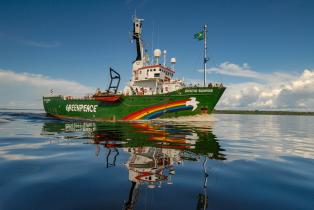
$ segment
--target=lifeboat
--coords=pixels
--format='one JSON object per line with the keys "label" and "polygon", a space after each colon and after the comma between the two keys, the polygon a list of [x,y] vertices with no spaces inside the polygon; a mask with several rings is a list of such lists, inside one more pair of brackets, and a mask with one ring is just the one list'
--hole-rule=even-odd
{"label": "lifeboat", "polygon": [[106,96],[94,96],[94,99],[98,101],[107,102],[115,102],[120,100],[121,96],[115,95],[108,95]]}

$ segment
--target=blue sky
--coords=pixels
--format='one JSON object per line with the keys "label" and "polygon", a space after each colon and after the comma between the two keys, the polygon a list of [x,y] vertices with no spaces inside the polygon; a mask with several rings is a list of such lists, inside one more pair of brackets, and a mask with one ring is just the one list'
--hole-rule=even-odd
{"label": "blue sky", "polygon": [[[312,74],[314,67],[314,1],[308,0],[262,0],[258,1],[246,0],[211,0],[189,1],[145,0],[67,1],[56,0],[52,1],[30,0],[0,0],[0,70],[13,72],[17,75],[24,73],[39,75],[58,80],[74,81],[83,86],[107,88],[109,65],[122,73],[124,82],[130,78],[131,72],[131,63],[135,57],[135,46],[131,43],[129,34],[132,30],[131,18],[136,9],[137,16],[145,19],[144,24],[144,39],[147,49],[151,52],[152,46],[167,50],[169,58],[173,56],[177,58],[177,76],[197,81],[202,79],[202,73],[196,70],[202,68],[202,43],[193,39],[193,34],[201,30],[204,24],[208,24],[208,46],[210,58],[209,67],[213,69],[207,77],[214,81],[221,81],[227,84],[236,85],[235,90],[240,84],[255,83],[269,86],[269,81],[260,81],[258,77],[265,74],[271,77],[275,73],[288,74],[291,82],[299,79],[307,68]],[[257,73],[257,77],[248,77],[241,72],[233,74],[225,73],[216,70],[223,68],[226,62],[236,65],[242,70],[249,70]]]}

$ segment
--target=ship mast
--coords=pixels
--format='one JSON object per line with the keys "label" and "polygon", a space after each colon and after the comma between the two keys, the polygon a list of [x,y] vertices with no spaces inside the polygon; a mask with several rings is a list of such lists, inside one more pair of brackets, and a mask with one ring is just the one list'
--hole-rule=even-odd
{"label": "ship mast", "polygon": [[144,21],[143,19],[139,19],[135,17],[134,16],[133,23],[133,38],[136,42],[137,56],[135,61],[142,61],[143,59],[143,44],[141,39],[142,29],[142,22]]}
{"label": "ship mast", "polygon": [[136,70],[144,66],[144,49],[143,42],[141,38],[142,32],[142,24],[144,20],[136,17],[134,17],[133,20],[133,37],[132,37],[136,42],[136,46],[137,56],[134,62],[133,61],[132,72],[132,81],[134,81],[136,77]]}

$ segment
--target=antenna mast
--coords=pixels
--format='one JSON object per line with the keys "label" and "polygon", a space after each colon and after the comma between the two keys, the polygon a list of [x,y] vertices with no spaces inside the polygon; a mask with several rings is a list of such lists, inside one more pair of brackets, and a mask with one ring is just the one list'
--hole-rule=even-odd
{"label": "antenna mast", "polygon": [[205,23],[204,28],[204,32],[203,30],[204,36],[204,88],[206,85],[206,72],[207,74],[206,69],[207,65],[206,65],[208,60],[207,55],[207,26]]}

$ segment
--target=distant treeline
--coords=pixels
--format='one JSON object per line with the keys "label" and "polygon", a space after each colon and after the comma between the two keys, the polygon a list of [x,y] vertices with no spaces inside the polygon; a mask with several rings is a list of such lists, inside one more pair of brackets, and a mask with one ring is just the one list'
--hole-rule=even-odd
{"label": "distant treeline", "polygon": [[246,114],[263,115],[295,115],[310,116],[314,116],[314,112],[307,112],[289,111],[274,111],[250,110],[214,110],[213,113],[220,114]]}
{"label": "distant treeline", "polygon": [[24,108],[1,108],[0,106],[0,110],[31,110],[42,111],[45,109],[38,109]]}

